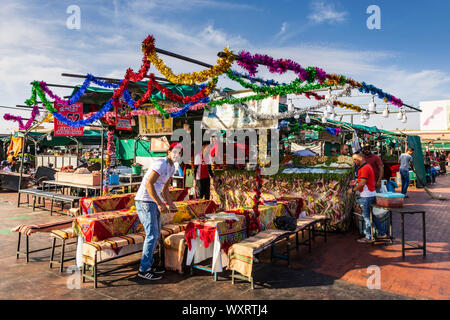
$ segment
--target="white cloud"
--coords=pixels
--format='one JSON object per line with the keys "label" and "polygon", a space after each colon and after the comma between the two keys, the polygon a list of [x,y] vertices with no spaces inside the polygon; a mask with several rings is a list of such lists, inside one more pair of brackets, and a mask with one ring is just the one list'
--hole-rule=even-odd
{"label": "white cloud", "polygon": [[324,22],[333,23],[343,22],[348,13],[345,11],[336,11],[334,4],[326,4],[322,1],[313,1],[311,5],[312,12],[308,15],[308,19],[313,22],[319,24]]}
{"label": "white cloud", "polygon": [[280,30],[276,35],[277,38],[284,34],[285,34],[286,30],[287,30],[287,26],[288,26],[287,22],[283,22]]}

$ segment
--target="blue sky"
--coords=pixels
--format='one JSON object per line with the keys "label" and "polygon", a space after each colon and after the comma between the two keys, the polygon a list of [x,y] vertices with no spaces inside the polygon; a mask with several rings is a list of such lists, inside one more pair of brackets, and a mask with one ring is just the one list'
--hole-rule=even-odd
{"label": "blue sky", "polygon": [[[270,1],[260,0],[240,1],[174,0],[96,1],[11,1],[1,0],[0,25],[0,105],[12,106],[23,103],[30,95],[30,81],[44,80],[50,83],[79,84],[82,80],[61,77],[62,72],[81,73],[122,78],[127,68],[139,68],[141,59],[140,42],[150,33],[156,38],[156,46],[213,64],[217,58],[216,54],[227,45],[236,53],[243,49],[256,53],[264,53],[279,58],[289,58],[305,66],[318,66],[330,73],[340,73],[376,86],[400,98],[410,105],[418,106],[420,101],[450,99],[450,66],[447,59],[450,45],[449,23],[450,1],[434,0],[432,6],[421,1],[309,0],[288,0]],[[419,127],[418,114],[411,114],[406,125],[392,117],[388,120],[374,115],[367,123],[388,129]],[[377,4],[381,10],[381,30],[369,30],[366,25],[368,5]],[[65,11],[69,5],[78,5],[81,10],[81,30],[70,30],[65,26],[69,14]],[[175,73],[199,70],[199,66],[164,57]],[[263,66],[258,75],[286,82],[294,79],[293,72],[282,76],[270,74]],[[17,124],[4,121],[2,116],[0,133],[9,133]],[[369,98],[353,98],[344,101],[362,105],[368,104]],[[30,113],[0,109],[0,114],[10,111],[27,117]],[[54,89],[61,96],[69,94],[71,89]],[[219,87],[232,86],[228,81],[221,79]],[[293,100],[297,106],[302,106],[302,100]],[[153,66],[150,71],[157,73]],[[241,70],[235,64],[234,69]]]}

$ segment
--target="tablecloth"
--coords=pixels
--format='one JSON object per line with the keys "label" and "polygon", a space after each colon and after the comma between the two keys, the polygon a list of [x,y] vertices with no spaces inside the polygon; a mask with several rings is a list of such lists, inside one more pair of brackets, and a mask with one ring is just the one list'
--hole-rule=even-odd
{"label": "tablecloth", "polygon": [[[86,241],[99,241],[114,236],[125,235],[131,233],[143,231],[143,227],[140,221],[134,206],[130,208],[110,211],[78,216],[73,223],[74,232],[79,235],[83,236]],[[178,209],[178,212],[169,212],[161,215],[161,226],[171,223],[175,224],[190,220],[196,217],[192,213],[198,216],[214,212],[217,206],[212,200],[196,200],[178,201],[174,202]]]}
{"label": "tablecloth", "polygon": [[[123,194],[111,195],[95,197],[84,197],[80,199],[80,205],[83,214],[90,214],[102,212],[122,209],[129,208],[135,205],[134,200],[136,193],[129,193],[127,194]],[[188,193],[188,188],[169,188],[169,194],[173,202],[174,201],[184,201]]]}
{"label": "tablecloth", "polygon": [[109,211],[124,209],[129,208],[134,205],[134,198],[136,193],[129,193],[127,194],[123,194],[111,195],[95,197],[84,197],[80,199],[80,205],[83,214],[91,214]]}
{"label": "tablecloth", "polygon": [[[208,258],[212,257],[212,272],[221,272],[224,265],[222,262],[221,254],[222,250],[226,254],[230,246],[247,238],[247,228],[246,217],[243,215],[236,215],[236,220],[231,219],[217,220],[213,220],[209,219],[203,220],[196,219],[188,223],[185,232],[185,237],[188,248],[187,261],[187,266],[193,263],[198,263]],[[216,217],[221,216],[218,213]]]}

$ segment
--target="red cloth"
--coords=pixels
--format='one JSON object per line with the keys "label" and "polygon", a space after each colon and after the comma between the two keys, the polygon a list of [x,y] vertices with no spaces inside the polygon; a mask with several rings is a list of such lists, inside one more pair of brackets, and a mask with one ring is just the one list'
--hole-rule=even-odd
{"label": "red cloth", "polygon": [[211,226],[199,225],[193,222],[189,222],[187,226],[186,227],[185,233],[185,237],[187,244],[189,250],[193,249],[192,248],[191,240],[195,239],[197,230],[199,231],[199,239],[203,241],[204,243],[204,247],[208,249],[209,246],[214,240],[216,228]]}
{"label": "red cloth", "polygon": [[371,156],[364,156],[366,162],[369,163],[373,170],[375,177],[375,181],[378,181],[379,177],[379,168],[383,166],[382,159],[381,161],[380,157],[374,154],[369,155]]}
{"label": "red cloth", "polygon": [[372,168],[368,163],[362,165],[362,166],[358,168],[358,185],[363,177],[367,180],[366,185],[369,191],[375,191],[375,179],[374,172]]}

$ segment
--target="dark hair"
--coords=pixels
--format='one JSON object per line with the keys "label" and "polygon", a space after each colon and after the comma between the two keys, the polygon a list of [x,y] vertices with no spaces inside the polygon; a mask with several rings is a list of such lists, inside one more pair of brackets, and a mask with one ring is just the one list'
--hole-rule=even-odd
{"label": "dark hair", "polygon": [[408,151],[414,152],[415,149],[411,147],[407,149],[409,150]]}

